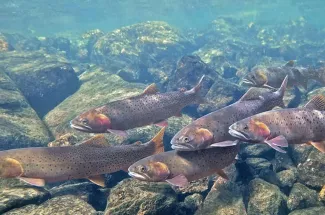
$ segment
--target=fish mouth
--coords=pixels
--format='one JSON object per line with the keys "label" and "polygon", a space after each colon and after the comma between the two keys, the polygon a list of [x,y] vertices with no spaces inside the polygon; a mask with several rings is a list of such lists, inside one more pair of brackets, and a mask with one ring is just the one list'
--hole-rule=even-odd
{"label": "fish mouth", "polygon": [[81,131],[88,132],[92,130],[91,127],[83,125],[78,125],[74,124],[71,120],[70,125],[70,127],[77,130]]}
{"label": "fish mouth", "polygon": [[189,145],[176,144],[172,144],[171,147],[172,149],[182,151],[193,151],[195,148]]}
{"label": "fish mouth", "polygon": [[229,130],[229,134],[236,138],[238,138],[244,140],[249,140],[249,137],[244,133],[238,131],[231,128]]}
{"label": "fish mouth", "polygon": [[135,178],[139,180],[145,181],[146,179],[147,178],[142,175],[135,172],[128,172],[128,175],[132,177],[133,178]]}

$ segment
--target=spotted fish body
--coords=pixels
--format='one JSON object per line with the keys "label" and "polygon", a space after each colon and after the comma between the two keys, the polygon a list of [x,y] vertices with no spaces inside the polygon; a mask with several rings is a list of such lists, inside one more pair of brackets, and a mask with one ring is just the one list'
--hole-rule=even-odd
{"label": "spotted fish body", "polygon": [[[169,172],[168,176],[161,181],[166,181],[174,185],[180,185],[178,184],[174,184],[171,180],[181,175],[186,178],[186,183],[217,173],[221,170],[234,162],[237,154],[239,150],[239,146],[235,144],[235,146],[215,148],[198,151],[194,151],[184,152],[175,150],[162,153],[145,158],[135,163],[129,167],[129,174],[136,177],[137,175],[142,173],[137,172],[138,166],[145,166],[151,163],[163,163],[168,168]],[[149,181],[154,181],[149,178],[140,178],[140,180]]]}
{"label": "spotted fish body", "polygon": [[103,135],[98,135],[93,138],[88,140],[77,146],[28,148],[8,150],[0,152],[0,177],[9,178],[15,177],[30,179],[41,179],[45,182],[53,182],[74,179],[89,178],[103,174],[115,172],[121,170],[125,170],[133,163],[143,158],[163,151],[163,139],[164,127],[154,139],[144,144],[135,143],[130,145],[108,146],[106,140]]}
{"label": "spotted fish body", "polygon": [[203,76],[195,87],[190,90],[181,90],[173,92],[162,93],[158,93],[155,85],[151,85],[145,89],[145,91],[140,95],[108,103],[108,104],[92,109],[81,114],[70,122],[71,127],[81,131],[95,133],[101,133],[108,132],[115,133],[121,136],[126,136],[126,130],[151,124],[156,124],[166,126],[165,120],[173,116],[180,116],[183,108],[188,105],[202,102],[203,100],[200,96],[200,90],[202,86]]}
{"label": "spotted fish body", "polygon": [[266,143],[279,152],[285,153],[286,152],[277,146],[286,147],[290,144],[296,144],[309,143],[315,147],[320,151],[325,153],[325,143],[323,142],[325,139],[325,97],[320,95],[315,97],[302,108],[296,108],[286,109],[267,111],[239,121],[229,127],[229,133],[236,138],[244,140],[247,142],[258,143]]}
{"label": "spotted fish body", "polygon": [[[238,101],[233,104],[199,118],[180,130],[172,139],[171,143],[173,149],[185,151],[189,151],[202,149],[210,147],[211,145],[218,146],[218,143],[230,142],[230,146],[234,139],[228,132],[230,125],[240,120],[258,113],[266,111],[278,106],[283,106],[283,96],[286,88],[287,78],[285,78],[282,85],[277,91],[273,92],[271,90],[267,89],[250,88],[246,94]],[[188,138],[190,141],[184,141],[184,138]],[[201,130],[204,134],[200,133]]]}

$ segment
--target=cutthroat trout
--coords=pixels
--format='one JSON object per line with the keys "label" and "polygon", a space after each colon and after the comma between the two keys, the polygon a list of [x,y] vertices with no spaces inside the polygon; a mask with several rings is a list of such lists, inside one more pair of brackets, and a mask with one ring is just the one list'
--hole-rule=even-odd
{"label": "cutthroat trout", "polygon": [[227,175],[223,171],[222,169],[233,163],[240,147],[236,144],[235,146],[219,148],[206,149],[201,151],[192,151],[188,152],[176,151],[170,151],[148,157],[138,161],[129,167],[129,175],[139,180],[151,182],[161,182],[165,181],[175,186],[183,187],[187,186],[190,181],[192,181],[209,176],[215,173],[219,174],[222,177],[228,179]]}
{"label": "cutthroat trout", "polygon": [[103,106],[92,109],[78,116],[70,122],[71,127],[80,131],[95,133],[103,133],[107,132],[114,133],[121,136],[126,136],[127,134],[125,131],[132,128],[139,127],[151,124],[156,124],[160,126],[167,126],[166,119],[173,116],[181,116],[181,110],[188,105],[202,102],[204,100],[198,95],[202,85],[203,76],[195,87],[190,90],[182,90],[164,93],[158,93],[157,90],[156,85],[153,84],[147,87],[141,95],[121,100],[114,101]]}
{"label": "cutthroat trout", "polygon": [[267,144],[279,152],[285,153],[285,151],[279,147],[286,147],[290,144],[296,144],[309,143],[325,154],[325,143],[323,142],[325,139],[325,97],[319,94],[309,101],[304,107],[269,111],[244,119],[231,125],[229,129],[229,133],[238,139],[253,143],[263,143]]}
{"label": "cutthroat trout", "polygon": [[188,151],[198,150],[211,147],[215,147],[230,146],[236,144],[233,137],[228,133],[229,127],[231,124],[245,118],[264,111],[270,110],[277,106],[284,106],[283,101],[284,91],[285,93],[288,78],[286,77],[278,90],[274,92],[269,89],[250,88],[240,100],[233,104],[199,118],[179,131],[171,140],[172,148],[177,150]]}
{"label": "cutthroat trout", "polygon": [[139,160],[153,154],[164,152],[163,139],[165,128],[161,128],[163,129],[150,141],[144,144],[139,142],[129,145],[109,146],[103,135],[98,135],[76,146],[53,147],[26,148],[9,150],[0,152],[0,177],[5,178],[18,178],[33,185],[40,186],[44,186],[46,182],[54,182],[66,180],[86,178],[101,186],[105,186],[104,179],[101,174],[115,172],[121,170],[126,170],[130,165]]}
{"label": "cutthroat trout", "polygon": [[282,66],[276,67],[270,67],[266,68],[256,67],[243,78],[242,83],[245,84],[256,87],[264,87],[273,89],[280,86],[282,81],[284,77],[288,76],[288,87],[296,86],[300,86],[307,90],[308,80],[313,79],[317,80],[316,76],[318,72],[314,69],[294,66],[294,61],[289,61],[288,63]]}

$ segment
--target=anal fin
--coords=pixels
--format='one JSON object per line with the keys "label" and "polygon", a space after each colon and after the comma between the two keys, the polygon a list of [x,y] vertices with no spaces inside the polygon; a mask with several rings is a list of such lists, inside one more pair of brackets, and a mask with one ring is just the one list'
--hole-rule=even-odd
{"label": "anal fin", "polygon": [[34,178],[19,177],[19,179],[27,183],[32,185],[41,187],[45,186],[45,181],[44,179]]}
{"label": "anal fin", "polygon": [[87,178],[93,183],[99,186],[104,187],[105,187],[105,179],[103,175],[98,175],[94,176],[91,176]]}
{"label": "anal fin", "polygon": [[221,169],[218,169],[216,172],[219,176],[226,180],[229,180],[229,178],[225,172]]}
{"label": "anal fin", "polygon": [[208,148],[219,147],[227,147],[237,145],[239,141],[237,140],[235,141],[224,141],[211,144]]}
{"label": "anal fin", "polygon": [[318,150],[323,153],[325,153],[325,141],[317,142],[310,141],[307,143],[313,146]]}

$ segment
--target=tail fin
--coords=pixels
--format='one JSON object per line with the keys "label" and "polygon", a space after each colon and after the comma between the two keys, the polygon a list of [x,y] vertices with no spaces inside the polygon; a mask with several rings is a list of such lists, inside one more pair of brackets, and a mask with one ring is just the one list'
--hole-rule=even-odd
{"label": "tail fin", "polygon": [[281,104],[279,106],[283,108],[285,107],[284,103],[283,102],[283,98],[287,87],[288,79],[288,74],[284,79],[280,87],[279,88],[275,93],[276,93],[280,96],[281,102]]}
{"label": "tail fin", "polygon": [[200,92],[201,89],[203,84],[203,80],[205,77],[205,75],[203,75],[200,79],[197,85],[190,90],[186,91],[185,94],[189,95],[193,94],[196,95],[195,102],[196,103],[200,103],[198,104],[205,103],[206,103],[205,99],[201,97]]}
{"label": "tail fin", "polygon": [[320,94],[315,96],[303,107],[307,109],[312,109],[321,111],[325,111],[325,96],[324,96]]}
{"label": "tail fin", "polygon": [[166,127],[163,127],[149,143],[149,145],[153,145],[154,147],[154,149],[153,154],[158,154],[164,152],[164,147],[163,140],[164,134]]}

